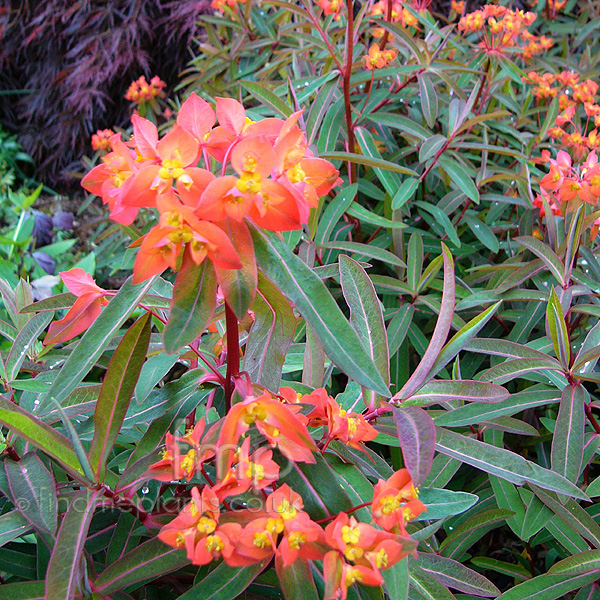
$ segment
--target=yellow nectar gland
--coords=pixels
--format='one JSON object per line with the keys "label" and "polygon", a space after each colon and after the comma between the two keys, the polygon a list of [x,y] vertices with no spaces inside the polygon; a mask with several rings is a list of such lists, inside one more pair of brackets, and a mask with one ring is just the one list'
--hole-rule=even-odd
{"label": "yellow nectar gland", "polygon": [[220,554],[224,548],[225,544],[219,535],[211,535],[206,538],[205,542],[205,546],[208,551],[214,554]]}
{"label": "yellow nectar gland", "polygon": [[176,544],[178,547],[182,547],[185,546],[185,537],[183,533],[182,532],[178,532],[176,538]]}
{"label": "yellow nectar gland", "polygon": [[288,177],[291,183],[299,183],[305,180],[306,175],[299,163],[298,163],[287,171]]}
{"label": "yellow nectar gland", "polygon": [[276,535],[282,532],[284,528],[284,521],[280,518],[268,518],[267,523],[265,527],[265,531]]}
{"label": "yellow nectar gland", "polygon": [[194,238],[190,226],[185,225],[178,229],[174,231],[169,234],[169,240],[174,244],[181,244],[190,242]]}
{"label": "yellow nectar gland", "polygon": [[384,548],[381,548],[378,552],[375,559],[375,564],[378,569],[382,569],[381,568],[385,569],[387,567],[389,559],[388,555]]}
{"label": "yellow nectar gland", "polygon": [[115,188],[119,188],[124,184],[125,180],[129,177],[130,173],[131,172],[123,171],[117,171],[112,178]]}
{"label": "yellow nectar gland", "polygon": [[291,504],[290,504],[288,500],[283,500],[279,506],[277,507],[276,511],[282,519],[287,520],[294,518],[297,514],[297,509]]}
{"label": "yellow nectar gland", "polygon": [[236,187],[240,192],[244,193],[251,193],[255,194],[260,192],[261,188],[261,183],[262,177],[257,173],[250,171],[244,170],[239,178],[236,183]]}
{"label": "yellow nectar gland", "polygon": [[181,462],[180,466],[183,473],[188,479],[193,475],[195,466],[196,456],[196,451],[193,449],[187,453]]}
{"label": "yellow nectar gland", "polygon": [[265,478],[264,470],[264,466],[253,462],[249,462],[248,467],[245,474],[247,479],[255,479],[259,481]]}
{"label": "yellow nectar gland", "polygon": [[245,424],[250,425],[257,421],[264,421],[267,417],[267,412],[265,408],[255,403],[249,406],[245,411],[243,416],[243,420]]}
{"label": "yellow nectar gland", "polygon": [[178,157],[173,159],[166,159],[162,161],[160,170],[159,171],[159,176],[164,180],[177,179],[184,174],[183,165],[182,161]]}
{"label": "yellow nectar gland", "polygon": [[217,527],[217,523],[212,519],[208,517],[202,516],[199,520],[196,526],[199,533],[207,535],[213,533]]}
{"label": "yellow nectar gland", "polygon": [[299,531],[295,531],[289,535],[288,540],[290,548],[295,550],[299,550],[306,542],[306,535]]}
{"label": "yellow nectar gland", "polygon": [[350,435],[350,439],[353,439],[352,438],[356,432],[357,428],[356,418],[350,417],[347,419],[348,427],[348,431]]}
{"label": "yellow nectar gland", "polygon": [[360,531],[358,528],[354,528],[346,525],[342,527],[342,540],[347,544],[353,544],[353,545],[358,543],[360,538]]}
{"label": "yellow nectar gland", "polygon": [[265,548],[269,546],[270,542],[269,537],[266,531],[261,532],[254,533],[253,545],[259,548]]}
{"label": "yellow nectar gland", "polygon": [[344,556],[351,561],[355,561],[359,559],[364,555],[364,551],[361,547],[349,545],[344,552]]}
{"label": "yellow nectar gland", "polygon": [[400,494],[396,495],[391,495],[385,496],[379,501],[381,508],[381,514],[388,515],[400,508]]}
{"label": "yellow nectar gland", "polygon": [[361,572],[357,569],[351,569],[346,573],[345,582],[347,587],[353,584],[362,580],[363,576]]}

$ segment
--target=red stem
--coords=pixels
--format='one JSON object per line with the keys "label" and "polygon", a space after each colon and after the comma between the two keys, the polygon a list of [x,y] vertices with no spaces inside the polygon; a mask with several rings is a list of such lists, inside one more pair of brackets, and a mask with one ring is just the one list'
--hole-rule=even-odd
{"label": "red stem", "polygon": [[[347,39],[345,63],[343,77],[343,89],[345,112],[345,116],[348,138],[348,152],[355,153],[355,146],[354,127],[352,115],[352,108],[350,98],[350,83],[353,61],[354,26],[353,7],[353,0],[347,0],[347,28],[346,35]],[[350,185],[357,181],[356,163],[350,163],[348,171]]]}
{"label": "red stem", "polygon": [[224,385],[225,389],[225,401],[227,412],[231,407],[231,400],[235,386],[235,379],[239,374],[240,362],[239,339],[238,320],[236,315],[227,302],[225,302],[226,328],[227,350],[227,368],[225,381]]}
{"label": "red stem", "polygon": [[[340,511],[349,514],[358,510],[366,507],[371,506],[372,502],[368,502],[361,504],[344,511]],[[314,521],[319,524],[328,522],[334,520],[339,515],[335,515],[320,520]]]}

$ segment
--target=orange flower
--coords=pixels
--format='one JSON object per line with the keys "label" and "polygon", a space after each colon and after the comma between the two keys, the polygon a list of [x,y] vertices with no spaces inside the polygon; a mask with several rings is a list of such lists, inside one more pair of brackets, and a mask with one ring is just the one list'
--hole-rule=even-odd
{"label": "orange flower", "polygon": [[139,79],[131,83],[125,96],[126,99],[139,105],[156,97],[164,97],[163,89],[166,87],[166,83],[161,80],[158,76],[154,76],[149,83],[146,81],[145,76],[141,76]]}
{"label": "orange flower", "polygon": [[99,150],[107,152],[111,150],[110,139],[115,133],[110,129],[105,129],[103,130],[97,130],[95,134],[91,137],[91,143],[93,150],[97,151]]}
{"label": "orange flower", "polygon": [[68,341],[86,330],[96,319],[100,315],[102,307],[108,304],[106,291],[96,285],[95,280],[81,268],[74,268],[59,274],[64,284],[70,292],[78,297],[63,319],[51,323],[44,341],[44,345],[55,344]]}
{"label": "orange flower", "polygon": [[227,414],[223,422],[217,443],[221,451],[218,470],[221,475],[228,471],[233,459],[233,453],[232,446],[236,446],[240,437],[247,432],[251,425],[255,424],[259,432],[266,437],[270,444],[278,447],[281,453],[289,459],[299,462],[315,463],[313,454],[317,449],[305,426],[291,409],[290,407],[275,399],[267,391],[258,397],[250,396],[243,401],[234,405]]}
{"label": "orange flower", "polygon": [[363,57],[364,65],[366,69],[371,70],[382,68],[386,66],[390,62],[396,58],[398,52],[391,50],[381,51],[379,45],[375,43],[369,49],[368,54]]}

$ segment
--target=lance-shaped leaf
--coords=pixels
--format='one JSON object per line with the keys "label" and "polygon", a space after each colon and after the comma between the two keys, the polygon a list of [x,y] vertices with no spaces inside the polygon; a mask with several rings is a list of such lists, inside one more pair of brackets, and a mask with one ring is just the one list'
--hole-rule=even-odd
{"label": "lance-shaped leaf", "polygon": [[541,241],[531,236],[522,236],[514,238],[518,243],[528,249],[541,259],[560,284],[564,284],[563,278],[565,270],[564,266],[554,251]]}
{"label": "lance-shaped leaf", "polygon": [[[364,269],[355,261],[342,254],[339,259],[340,279],[343,294],[350,309],[350,322],[362,341],[364,347],[379,371],[386,385],[390,385],[390,373],[387,334],[382,309],[372,282]],[[369,390],[363,390],[363,396],[366,406],[375,403],[377,396]]]}
{"label": "lance-shaped leaf", "polygon": [[587,573],[595,571],[600,571],[600,550],[590,550],[562,560],[554,564],[548,571],[549,574],[574,574]]}
{"label": "lance-shaped leaf", "polygon": [[278,391],[281,379],[282,369],[288,349],[293,339],[296,327],[296,320],[289,302],[274,285],[261,274],[259,274],[257,295],[252,306],[254,314],[254,322],[248,336],[244,358],[243,369],[249,374],[251,381],[259,383],[272,391]]}
{"label": "lance-shaped leaf", "polygon": [[470,465],[519,485],[529,482],[535,484],[544,489],[551,490],[584,500],[589,499],[579,488],[562,476],[527,460],[513,452],[493,446],[442,428],[438,426],[436,437],[436,449],[445,455],[450,456]]}
{"label": "lance-shaped leaf", "polygon": [[189,590],[178,598],[178,600],[232,600],[242,594],[260,573],[264,569],[265,561],[259,563],[239,568],[229,566],[223,562],[220,564],[203,579]]}
{"label": "lance-shaped leaf", "polygon": [[52,319],[53,313],[42,313],[32,316],[23,326],[18,333],[12,345],[5,363],[5,370],[7,380],[11,381],[15,379],[23,362],[27,356],[27,353],[40,334]]}
{"label": "lance-shaped leaf", "polygon": [[455,596],[441,583],[428,572],[420,568],[416,562],[410,561],[409,565],[410,575],[410,586],[419,594],[418,598],[424,598],[427,600],[455,600]]}
{"label": "lance-shaped leaf", "polygon": [[320,600],[320,596],[318,592],[315,584],[310,562],[306,560],[298,559],[288,566],[284,566],[283,561],[278,554],[275,560],[276,571],[285,600]]}
{"label": "lance-shaped leaf", "polygon": [[566,386],[563,390],[551,448],[551,460],[552,470],[562,475],[569,480],[576,483],[582,468],[584,447],[585,417],[584,411],[585,399],[585,391],[582,384]]}
{"label": "lance-shaped leaf", "polygon": [[426,384],[415,394],[403,402],[403,406],[410,405],[425,406],[455,400],[475,402],[494,403],[502,402],[510,397],[508,390],[500,385],[470,380],[432,380]]}
{"label": "lance-shaped leaf", "polygon": [[257,269],[252,240],[245,221],[239,222],[232,219],[226,219],[223,227],[235,249],[242,265],[242,269],[225,269],[215,268],[218,280],[227,302],[239,319],[243,318],[255,297],[257,285]]}
{"label": "lance-shaped leaf", "polygon": [[12,497],[15,501],[17,508],[22,509],[22,513],[33,525],[42,530],[54,534],[57,526],[57,508],[56,485],[54,478],[40,459],[35,453],[31,452],[24,455],[18,463],[9,459],[4,461],[5,470]]}
{"label": "lance-shaped leaf", "polygon": [[363,348],[359,338],[319,277],[288,248],[276,235],[251,226],[257,259],[260,267],[267,277],[293,302],[320,339],[325,351],[335,364],[345,373],[360,384],[382,395],[389,397],[389,392],[377,368]]}
{"label": "lance-shaped leaf", "polygon": [[444,267],[444,283],[442,300],[438,319],[428,347],[419,364],[403,388],[393,397],[395,401],[409,398],[427,381],[428,376],[444,345],[451,326],[455,303],[455,291],[454,268],[452,256],[447,247],[442,242],[442,252]]}
{"label": "lance-shaped leaf", "polygon": [[410,288],[416,291],[420,279],[422,274],[423,266],[423,241],[421,236],[418,232],[414,232],[411,236],[409,242],[407,254],[407,282]]}
{"label": "lance-shaped leaf", "polygon": [[425,479],[430,470],[435,450],[436,428],[430,416],[422,408],[414,406],[399,407],[392,407],[394,420],[396,425],[405,465],[410,474],[415,486],[419,486]]}
{"label": "lance-shaped leaf", "polygon": [[420,568],[428,572],[435,578],[447,587],[455,589],[467,594],[486,597],[496,597],[500,595],[500,590],[490,581],[484,576],[454,560],[433,554],[419,552],[418,555],[417,563]]}
{"label": "lance-shaped leaf", "polygon": [[[112,299],[95,322],[87,330],[60,370],[44,398],[54,397],[56,401],[60,403],[73,391],[95,364],[113,338],[154,283],[154,278],[134,286],[129,278],[117,294]],[[42,410],[45,402],[42,398],[38,410]]]}
{"label": "lance-shaped leaf", "polygon": [[310,325],[306,323],[306,341],[304,347],[304,353],[302,371],[302,384],[315,388],[322,387],[324,384],[326,356],[322,345],[318,337]]}
{"label": "lance-shaped leaf", "polygon": [[83,470],[69,440],[49,426],[11,402],[0,396],[0,423],[44,452],[55,460],[74,477],[81,481],[83,477]]}
{"label": "lance-shaped leaf", "polygon": [[542,358],[511,359],[490,368],[478,375],[480,380],[486,382],[494,382],[498,384],[502,384],[532,372],[542,372],[545,370],[562,371],[560,363],[551,357]]}
{"label": "lance-shaped leaf", "polygon": [[427,487],[422,487],[419,491],[419,499],[427,506],[427,512],[423,512],[417,517],[416,521],[442,519],[449,516],[453,516],[464,512],[476,504],[479,499],[476,495],[464,492],[458,492],[450,490]]}
{"label": "lance-shaped leaf", "polygon": [[547,308],[547,320],[548,328],[556,356],[565,370],[569,370],[571,355],[571,350],[568,331],[560,302],[554,289],[552,289]]}
{"label": "lance-shaped leaf", "polygon": [[151,323],[150,313],[145,313],[127,332],[113,354],[107,370],[96,406],[94,417],[95,430],[88,454],[92,468],[99,481],[103,480],[105,474],[106,462],[116,440],[126,414],[146,356],[150,339]]}
{"label": "lance-shaped leaf", "polygon": [[46,580],[45,600],[72,600],[79,585],[83,581],[82,562],[84,546],[96,504],[101,491],[90,492],[85,490],[74,497],[64,517],[57,535],[55,545],[48,566]]}
{"label": "lance-shaped leaf", "polygon": [[[1,515],[0,516],[0,547],[13,540],[27,533],[32,528],[30,523],[18,510],[14,510]],[[4,586],[0,586],[0,590],[3,589]]]}
{"label": "lance-shaped leaf", "polygon": [[174,286],[169,319],[163,333],[164,346],[167,353],[172,353],[192,342],[203,333],[213,316],[216,306],[217,279],[213,262],[207,259],[200,265],[195,264],[187,252],[185,253],[182,266],[178,272]]}
{"label": "lance-shaped leaf", "polygon": [[112,594],[134,584],[147,579],[154,579],[189,564],[185,551],[167,546],[156,537],[135,548],[110,565],[99,575],[94,583],[94,589],[104,595]]}
{"label": "lance-shaped leaf", "polygon": [[494,315],[500,306],[501,302],[500,301],[488,308],[464,325],[448,342],[442,349],[433,366],[429,374],[430,378],[434,377],[442,369],[477,335]]}
{"label": "lance-shaped leaf", "polygon": [[580,574],[569,574],[565,573],[557,574],[545,574],[541,575],[515,586],[503,593],[502,600],[556,600],[563,597],[568,593],[596,580],[598,578],[600,571]]}
{"label": "lance-shaped leaf", "polygon": [[11,583],[0,586],[0,600],[44,600],[45,581],[28,581],[27,582]]}

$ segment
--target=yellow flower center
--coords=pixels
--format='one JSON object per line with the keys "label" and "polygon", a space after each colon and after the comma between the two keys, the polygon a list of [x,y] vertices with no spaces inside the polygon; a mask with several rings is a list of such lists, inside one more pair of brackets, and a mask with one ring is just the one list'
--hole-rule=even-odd
{"label": "yellow flower center", "polygon": [[210,552],[214,554],[220,554],[224,548],[224,543],[219,535],[210,535],[206,538],[205,545],[206,549]]}
{"label": "yellow flower center", "polygon": [[384,548],[383,548],[381,549],[380,549],[376,556],[375,561],[376,567],[379,569],[383,568],[384,570],[387,566],[389,557]]}
{"label": "yellow flower center", "polygon": [[172,243],[176,244],[192,242],[193,236],[190,226],[185,225],[179,229],[174,231],[169,234],[169,239]]}
{"label": "yellow flower center", "polygon": [[306,175],[300,164],[296,164],[294,167],[290,168],[287,172],[289,180],[293,183],[298,183],[304,181],[306,177]]}
{"label": "yellow flower center", "polygon": [[384,496],[380,501],[381,508],[381,512],[385,515],[390,514],[397,510],[400,506],[399,495],[393,496],[392,494],[388,496]]}
{"label": "yellow flower center", "polygon": [[201,517],[196,526],[198,531],[202,534],[212,534],[215,530],[217,526],[216,521],[208,517]]}
{"label": "yellow flower center", "polygon": [[270,541],[267,532],[263,531],[264,532],[258,532],[254,534],[253,545],[259,548],[265,548],[270,545]]}
{"label": "yellow flower center", "polygon": [[363,576],[361,572],[357,569],[349,569],[346,574],[345,581],[347,587],[357,582],[361,581]]}
{"label": "yellow flower center", "polygon": [[288,538],[289,545],[291,549],[299,550],[306,542],[306,535],[300,532],[296,531],[290,534]]}
{"label": "yellow flower center", "polygon": [[276,510],[282,519],[287,520],[294,518],[297,514],[297,509],[287,500],[283,500]]}
{"label": "yellow flower center", "polygon": [[266,526],[264,530],[272,534],[278,534],[282,532],[284,528],[284,521],[280,518],[268,518]]}
{"label": "yellow flower center", "polygon": [[351,561],[355,561],[359,559],[363,556],[364,550],[359,547],[350,545],[345,549],[344,555],[347,559]]}
{"label": "yellow flower center", "polygon": [[182,161],[177,158],[172,159],[166,159],[162,161],[160,170],[159,171],[159,176],[164,180],[177,179],[184,174],[183,165]]}
{"label": "yellow flower center", "polygon": [[261,188],[261,183],[262,177],[257,173],[250,171],[244,170],[239,178],[236,183],[236,187],[240,192],[245,193],[252,193],[254,194],[260,192]]}
{"label": "yellow flower center", "polygon": [[246,477],[250,479],[255,479],[260,480],[264,479],[264,466],[253,462],[249,462],[248,467],[246,471]]}
{"label": "yellow flower center", "polygon": [[243,416],[243,420],[247,425],[251,425],[256,421],[264,421],[267,417],[267,412],[265,408],[255,403],[254,403],[247,407]]}
{"label": "yellow flower center", "polygon": [[185,545],[185,536],[180,532],[179,531],[176,537],[176,543],[177,547],[181,547]]}
{"label": "yellow flower center", "polygon": [[187,453],[181,462],[181,468],[186,478],[190,478],[193,475],[194,471],[196,456],[196,451],[193,449]]}
{"label": "yellow flower center", "polygon": [[360,537],[360,532],[358,528],[354,528],[346,525],[342,527],[342,540],[347,544],[358,544]]}

